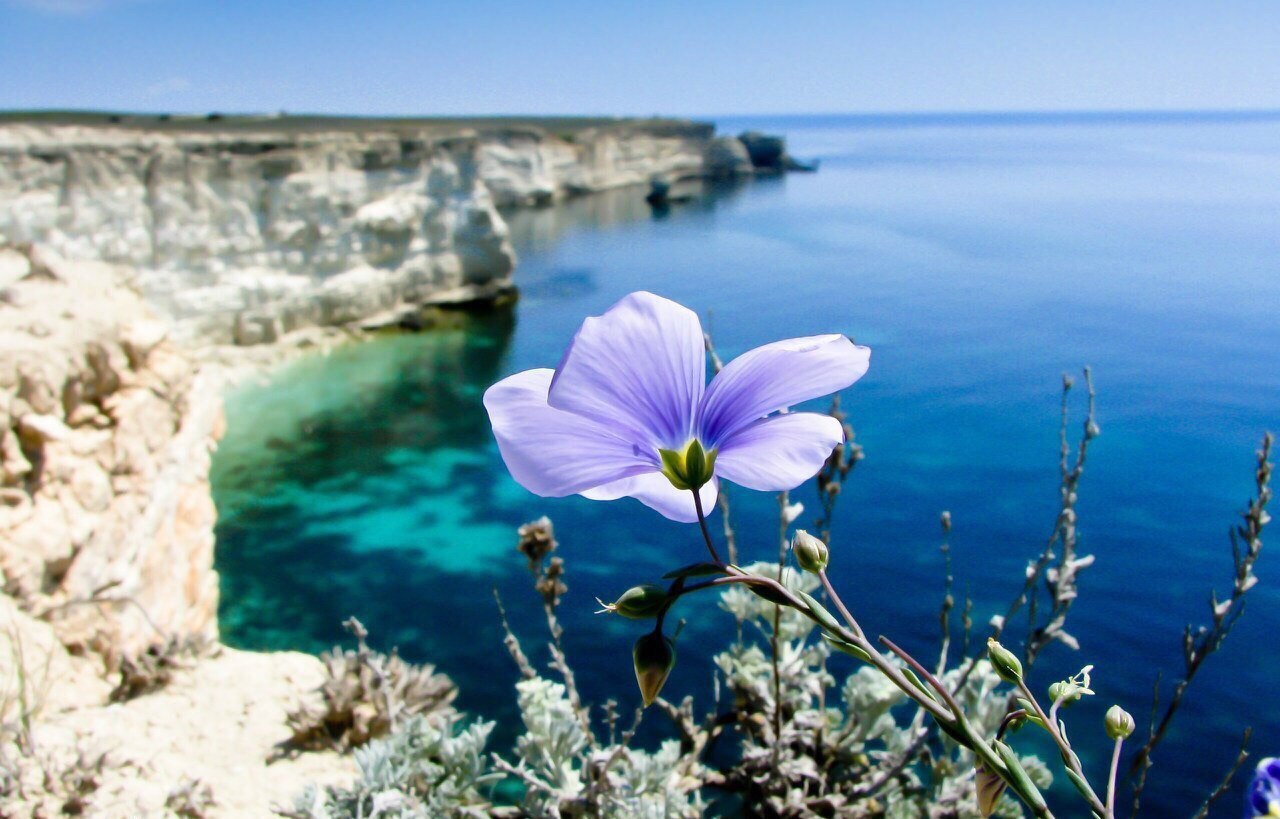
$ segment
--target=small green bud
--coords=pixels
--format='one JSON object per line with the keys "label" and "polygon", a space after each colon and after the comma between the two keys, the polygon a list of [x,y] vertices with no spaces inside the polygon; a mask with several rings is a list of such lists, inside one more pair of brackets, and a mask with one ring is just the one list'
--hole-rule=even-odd
{"label": "small green bud", "polygon": [[825,570],[829,561],[829,550],[827,545],[820,539],[803,530],[797,530],[792,542],[792,548],[796,561],[800,568],[810,573],[817,574]]}
{"label": "small green bud", "polygon": [[697,439],[691,439],[681,451],[660,448],[659,453],[662,463],[662,473],[678,490],[697,490],[710,481],[713,474],[717,450],[706,451]]}
{"label": "small green bud", "polygon": [[1127,739],[1134,732],[1136,725],[1133,717],[1117,705],[1113,705],[1105,714],[1105,724],[1107,736],[1113,740]]}
{"label": "small green bud", "polygon": [[641,636],[636,642],[633,648],[633,663],[637,681],[642,696],[643,706],[648,707],[657,698],[667,679],[676,659],[674,642],[660,632],[654,631]]}
{"label": "small green bud", "polygon": [[991,664],[999,677],[1006,682],[1017,685],[1021,680],[1023,671],[1021,663],[1017,657],[993,638],[988,638],[988,654]]}
{"label": "small green bud", "polygon": [[657,616],[668,603],[667,591],[659,586],[651,584],[641,584],[628,589],[613,604],[597,600],[603,607],[598,613],[615,613],[631,619],[645,619]]}

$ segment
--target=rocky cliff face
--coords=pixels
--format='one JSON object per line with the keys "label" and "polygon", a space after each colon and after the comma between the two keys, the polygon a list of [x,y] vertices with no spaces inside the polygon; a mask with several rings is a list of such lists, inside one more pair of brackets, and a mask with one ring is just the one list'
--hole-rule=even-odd
{"label": "rocky cliff face", "polygon": [[515,261],[504,224],[477,173],[477,141],[466,138],[415,139],[389,133],[169,133],[99,128],[10,126],[0,132],[0,234],[12,242],[40,242],[69,258],[104,260],[138,267],[140,289],[159,310],[179,321],[179,333],[215,341],[259,342],[299,326],[342,324],[427,297],[476,298],[507,285]]}
{"label": "rocky cliff face", "polygon": [[751,171],[746,152],[714,137],[711,126],[688,123],[599,125],[556,133],[539,127],[491,127],[482,131],[440,126],[288,127],[265,120],[250,127],[151,130],[125,127],[32,124],[0,126],[0,240],[47,245],[67,258],[103,260],[137,267],[140,290],[161,313],[176,320],[176,335],[213,342],[262,343],[302,326],[349,324],[380,316],[390,320],[420,304],[491,299],[509,289],[515,258],[499,207],[541,204],[570,195],[649,181],[654,175],[672,178]]}
{"label": "rocky cliff face", "polygon": [[61,642],[76,654],[97,656],[104,668],[169,637],[215,638],[218,585],[212,566],[214,511],[207,478],[210,450],[221,430],[219,391],[209,374],[195,371],[191,358],[168,339],[168,325],[156,318],[127,283],[128,270],[95,262],[66,263],[48,251],[0,248],[0,563],[6,590],[23,610],[50,623]]}

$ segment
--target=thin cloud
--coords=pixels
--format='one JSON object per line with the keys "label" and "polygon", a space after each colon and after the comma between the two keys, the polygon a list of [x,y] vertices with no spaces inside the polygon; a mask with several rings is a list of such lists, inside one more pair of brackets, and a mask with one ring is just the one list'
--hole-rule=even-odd
{"label": "thin cloud", "polygon": [[139,0],[5,0],[8,4],[29,9],[46,14],[69,17],[84,16],[112,6],[120,6],[139,2]]}

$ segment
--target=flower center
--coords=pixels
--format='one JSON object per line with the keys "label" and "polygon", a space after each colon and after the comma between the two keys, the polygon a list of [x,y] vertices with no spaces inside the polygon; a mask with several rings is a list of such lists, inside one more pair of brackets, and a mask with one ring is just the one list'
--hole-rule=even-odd
{"label": "flower center", "polygon": [[717,449],[705,450],[699,439],[693,438],[680,450],[658,449],[662,464],[662,473],[678,490],[698,490],[710,480],[713,474]]}

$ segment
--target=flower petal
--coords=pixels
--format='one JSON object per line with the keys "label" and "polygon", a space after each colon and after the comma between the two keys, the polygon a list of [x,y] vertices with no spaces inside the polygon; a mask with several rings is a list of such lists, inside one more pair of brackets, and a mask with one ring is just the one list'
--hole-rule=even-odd
{"label": "flower petal", "polygon": [[[653,472],[622,479],[582,492],[582,496],[595,500],[613,500],[623,497],[633,497],[672,520],[685,523],[696,522],[698,518],[691,491],[676,489],[666,477],[659,472]],[[709,516],[714,512],[718,491],[718,480],[714,478],[698,491],[705,515]]]}
{"label": "flower petal", "polygon": [[595,422],[548,406],[547,396],[554,372],[549,369],[536,369],[515,374],[493,385],[485,392],[484,401],[503,460],[516,481],[535,494],[546,497],[560,497],[580,492],[585,489],[655,469],[656,456]]}
{"label": "flower petal", "polygon": [[693,434],[693,415],[705,388],[705,345],[699,320],[692,311],[676,303],[647,292],[636,292],[625,297],[600,316],[586,318],[557,368],[547,400],[552,407],[595,419],[609,428],[627,427],[626,438],[642,437],[656,449],[681,447]]}
{"label": "flower petal", "polygon": [[700,438],[706,446],[715,447],[729,438],[734,432],[771,413],[807,400],[836,392],[857,381],[869,368],[870,348],[856,346],[844,335],[822,335],[782,340],[753,349],[733,360],[713,379],[700,405],[697,424]]}
{"label": "flower petal", "polygon": [[833,417],[816,413],[801,412],[774,416],[759,420],[736,432],[724,441],[717,455],[715,470],[720,477],[750,489],[761,491],[780,491],[795,488],[816,474],[834,449],[844,438],[842,425]]}

